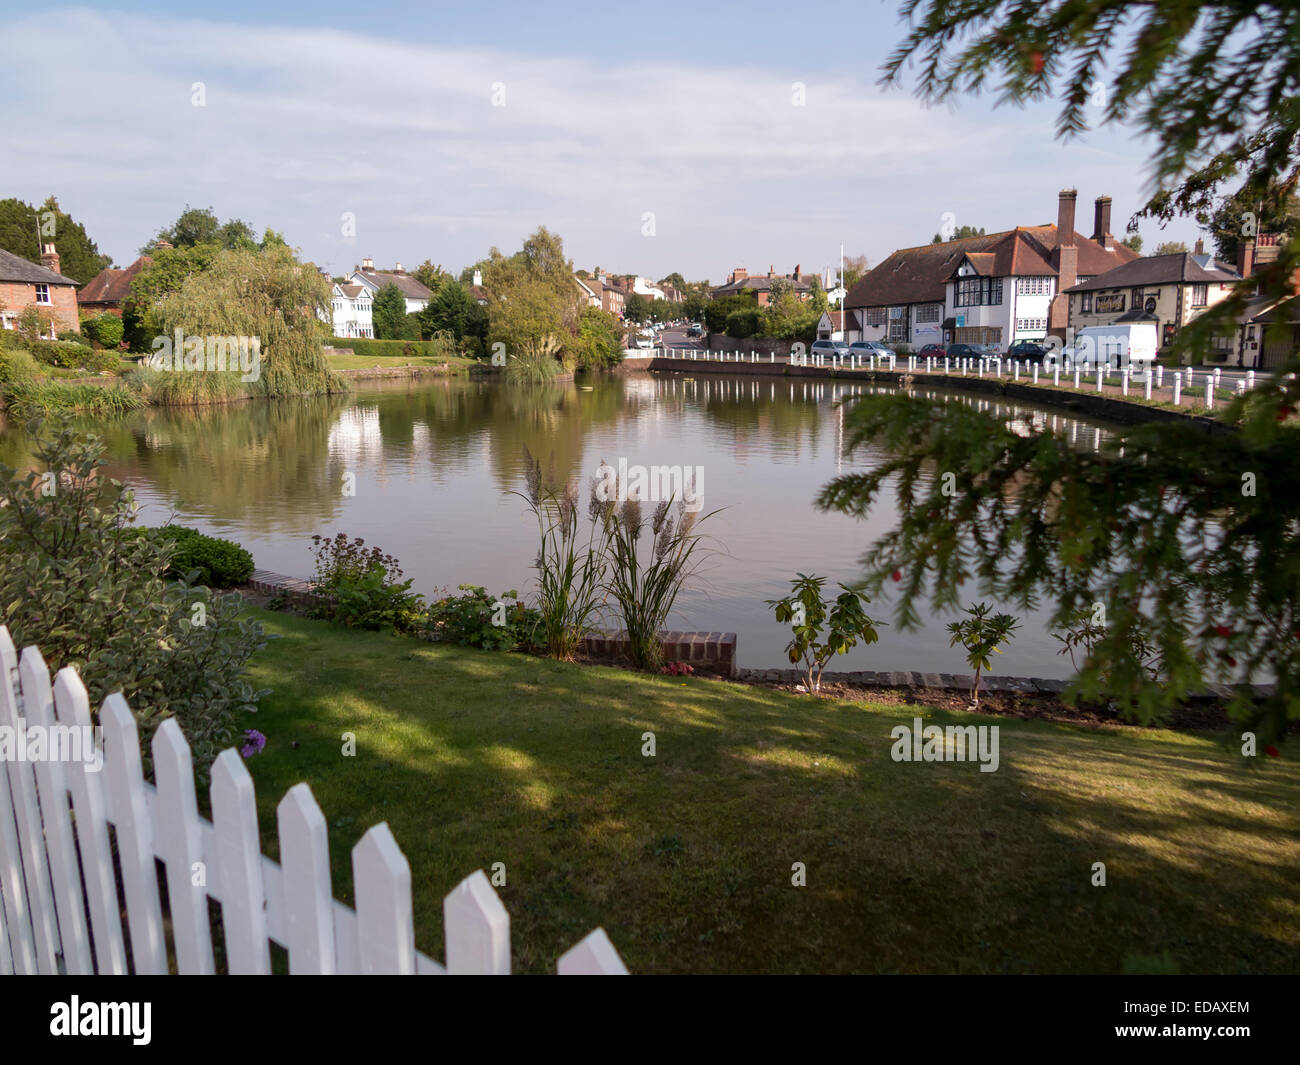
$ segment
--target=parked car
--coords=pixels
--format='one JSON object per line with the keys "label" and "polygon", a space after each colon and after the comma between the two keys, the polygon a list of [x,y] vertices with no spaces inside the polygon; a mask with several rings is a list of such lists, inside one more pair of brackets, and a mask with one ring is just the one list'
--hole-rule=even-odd
{"label": "parked car", "polygon": [[1042,342],[1031,340],[1019,340],[1012,343],[1009,347],[1007,353],[1007,358],[1041,363],[1048,353],[1048,347]]}
{"label": "parked car", "polygon": [[635,342],[636,349],[652,349],[655,345],[653,337],[643,336],[638,336]]}
{"label": "parked car", "polygon": [[988,359],[997,357],[996,353],[982,345],[974,344],[957,343],[949,345],[947,354],[953,358]]}
{"label": "parked car", "polygon": [[689,338],[695,338],[700,337],[702,333],[698,326],[692,325],[686,331],[686,336]]}
{"label": "parked car", "polygon": [[948,349],[944,344],[926,344],[917,354],[921,358],[943,358],[948,355]]}
{"label": "parked car", "polygon": [[815,356],[819,355],[830,359],[834,356],[847,357],[850,352],[848,343],[841,340],[817,340],[811,345],[810,354]]}
{"label": "parked car", "polygon": [[880,358],[896,356],[894,350],[880,342],[875,340],[852,342],[849,346],[850,352],[862,357],[873,356]]}

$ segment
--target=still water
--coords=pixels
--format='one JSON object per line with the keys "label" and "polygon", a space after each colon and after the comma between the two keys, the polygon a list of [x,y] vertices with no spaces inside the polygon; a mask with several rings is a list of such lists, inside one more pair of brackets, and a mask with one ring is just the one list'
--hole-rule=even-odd
{"label": "still water", "polygon": [[[864,520],[816,510],[812,500],[832,477],[879,461],[870,449],[844,455],[841,399],[864,387],[817,381],[759,380],[702,375],[698,379],[674,377],[603,378],[525,388],[474,378],[362,385],[349,396],[249,403],[195,411],[148,411],[94,427],[106,439],[109,472],[135,489],[144,524],[181,523],[243,543],[259,567],[305,578],[312,573],[311,537],[343,531],[396,556],[423,594],[467,583],[531,593],[537,529],[521,498],[525,447],[560,479],[576,478],[585,489],[601,462],[703,467],[703,510],[721,510],[701,526],[713,549],[698,580],[680,595],[670,627],[736,632],[741,666],[781,667],[787,635],[763,601],[784,595],[796,571],[849,583],[862,572],[861,559],[874,539],[892,527],[896,515],[887,499]],[[964,672],[959,653],[948,646],[947,617],[934,616],[917,633],[884,628],[880,642],[837,660],[831,668]],[[1020,403],[950,393],[949,401],[975,404],[1022,428],[1054,429],[1084,447],[1096,447],[1112,428]],[[1027,616],[995,672],[1064,678],[1069,668],[1046,628],[1046,615]],[[29,444],[12,426],[0,438],[0,462],[23,465]],[[892,621],[892,605],[878,599],[868,612]]]}

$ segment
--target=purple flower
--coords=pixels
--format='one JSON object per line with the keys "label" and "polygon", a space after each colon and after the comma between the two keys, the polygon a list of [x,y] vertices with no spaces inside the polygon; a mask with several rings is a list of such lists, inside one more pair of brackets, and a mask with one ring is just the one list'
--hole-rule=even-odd
{"label": "purple flower", "polygon": [[266,736],[256,729],[249,729],[244,732],[245,743],[240,750],[241,755],[246,759],[262,751],[268,742]]}

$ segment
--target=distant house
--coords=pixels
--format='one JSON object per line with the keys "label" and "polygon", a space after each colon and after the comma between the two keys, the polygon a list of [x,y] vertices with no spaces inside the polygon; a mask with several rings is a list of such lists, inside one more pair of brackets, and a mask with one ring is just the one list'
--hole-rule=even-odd
{"label": "distant house", "polygon": [[583,279],[575,275],[574,279],[587,306],[600,309],[602,300],[601,293],[603,286],[600,282],[593,279]]}
{"label": "distant house", "polygon": [[817,325],[817,340],[843,340],[844,336],[843,327],[844,311],[827,311],[822,314]]}
{"label": "distant house", "polygon": [[405,298],[407,313],[415,313],[425,308],[434,293],[404,271],[400,263],[396,264],[394,270],[387,272],[375,271],[372,259],[365,258],[361,265],[345,277],[345,283],[349,285],[359,285],[367,291],[371,299],[384,287],[390,283],[396,285]]}
{"label": "distant house", "polygon": [[592,280],[600,286],[601,304],[601,309],[622,319],[625,311],[626,298],[628,293],[626,288],[621,286],[613,279],[597,270]]}
{"label": "distant house", "polygon": [[332,328],[334,336],[349,338],[373,338],[372,296],[367,288],[359,284],[335,283],[332,287]]}
{"label": "distant house", "polygon": [[[1064,290],[1069,301],[1069,325],[1074,329],[1140,322],[1156,323],[1162,348],[1171,344],[1180,330],[1192,320],[1229,295],[1242,277],[1231,267],[1204,253],[1202,244],[1198,240],[1197,251],[1176,253],[1140,258]],[[1216,351],[1224,356],[1235,351],[1236,337],[1226,336],[1216,340]]]}
{"label": "distant house", "polygon": [[106,267],[77,293],[77,302],[82,313],[92,315],[108,312],[121,316],[123,303],[130,295],[131,282],[146,267],[152,263],[150,256],[142,256],[126,268]]}
{"label": "distant house", "polygon": [[49,336],[52,340],[59,332],[80,330],[76,292],[77,282],[59,273],[59,258],[53,244],[43,244],[40,266],[7,251],[0,250],[0,327],[13,330],[23,309],[32,306],[51,312],[52,325]]}
{"label": "distant house", "polygon": [[898,250],[861,278],[845,296],[846,339],[907,343],[917,347],[930,343],[974,343],[1003,347],[1016,340],[1043,340],[1050,334],[1064,337],[1068,323],[1068,301],[1063,291],[1140,257],[1109,233],[1111,201],[1107,195],[1097,198],[1093,236],[1087,239],[1075,231],[1076,189],[1065,189],[1059,194],[1057,224],[1034,226]]}
{"label": "distant house", "polygon": [[483,288],[481,271],[477,270],[473,272],[472,283],[468,290],[471,297],[479,306],[487,306],[489,299],[487,291]]}
{"label": "distant house", "polygon": [[[1300,296],[1281,299],[1262,295],[1256,286],[1256,298],[1250,301],[1240,316],[1236,348],[1238,365],[1266,370],[1279,369],[1300,347]],[[1243,239],[1238,248],[1238,271],[1245,280],[1254,277],[1256,267],[1277,261],[1280,243],[1287,237],[1276,234],[1259,234],[1257,239]],[[1300,270],[1291,279],[1291,291],[1300,290]]]}
{"label": "distant house", "polygon": [[797,264],[791,275],[779,275],[774,272],[774,268],[770,266],[766,276],[759,275],[751,276],[745,268],[737,268],[733,270],[726,283],[711,290],[712,298],[716,299],[751,291],[756,295],[758,306],[766,306],[770,301],[774,281],[784,282],[802,302],[811,298],[812,284],[816,279],[815,275],[804,275]]}

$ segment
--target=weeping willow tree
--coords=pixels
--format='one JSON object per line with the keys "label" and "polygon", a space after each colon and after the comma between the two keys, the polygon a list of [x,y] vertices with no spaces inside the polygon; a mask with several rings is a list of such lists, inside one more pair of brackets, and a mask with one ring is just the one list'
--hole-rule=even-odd
{"label": "weeping willow tree", "polygon": [[328,365],[323,349],[330,303],[329,283],[313,268],[297,261],[289,248],[278,244],[263,250],[240,250],[219,252],[208,269],[191,274],[177,290],[163,298],[153,310],[160,329],[149,364],[156,374],[145,378],[156,403],[210,402],[242,396],[286,396],[346,391],[346,384]]}

